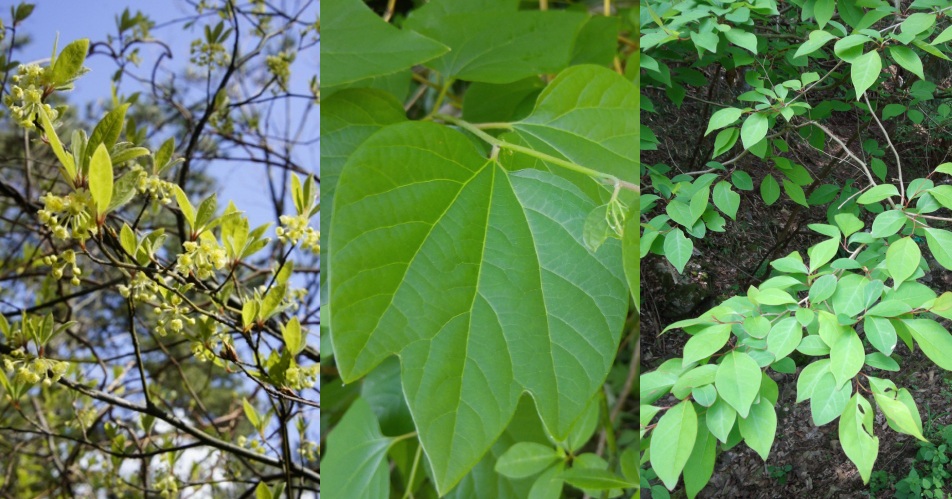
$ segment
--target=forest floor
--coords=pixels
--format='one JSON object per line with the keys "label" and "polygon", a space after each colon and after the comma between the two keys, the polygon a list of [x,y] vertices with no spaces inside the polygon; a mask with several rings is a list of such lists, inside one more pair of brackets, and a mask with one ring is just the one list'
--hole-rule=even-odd
{"label": "forest floor", "polygon": [[[642,373],[681,353],[688,336],[676,330],[659,336],[660,330],[675,321],[700,314],[729,297],[744,292],[750,284],[758,284],[764,276],[753,276],[768,261],[798,251],[804,256],[808,247],[819,240],[806,228],[809,223],[826,223],[826,205],[802,210],[784,195],[770,207],[759,197],[759,185],[766,172],[778,173],[777,169],[750,155],[735,163],[754,178],[754,191],[739,191],[743,199],[735,221],[728,220],[726,232],[709,232],[703,240],[695,241],[695,252],[682,276],[661,256],[650,254],[642,260]],[[754,451],[742,444],[718,455],[713,478],[698,498],[786,498],[790,497],[841,498],[871,497],[871,485],[864,485],[856,469],[840,448],[836,421],[819,428],[813,425],[808,401],[796,405],[796,376],[770,372],[780,387],[777,436],[766,464]],[[661,109],[661,103],[668,101],[656,91],[644,90],[659,112],[655,114],[642,113],[642,123],[652,128],[661,142],[657,151],[642,151],[642,161],[648,165],[665,164],[681,172],[705,170],[705,160],[690,165],[697,139],[706,126],[706,117],[712,112],[699,103],[686,98],[681,108]],[[944,426],[952,425],[952,373],[942,370],[918,352],[911,353],[901,342],[897,350],[902,370],[885,377],[910,390],[921,411],[925,435],[933,435]],[[883,484],[874,486],[873,497],[893,497],[895,483],[910,474],[919,447],[915,439],[889,429],[881,413],[877,412],[875,421],[881,449],[873,471],[882,471]],[[816,174],[830,161],[830,155],[791,140],[789,158]],[[903,154],[914,159],[904,164],[907,179],[925,175],[925,165],[916,169],[915,158],[935,152],[921,149],[928,141],[914,138],[912,131]],[[846,139],[861,125],[848,113],[839,113],[831,128]],[[934,289],[952,290],[952,273],[934,265],[931,284]],[[835,167],[826,183],[842,183],[857,176],[857,170]],[[787,245],[775,247],[785,225],[792,222],[797,228]],[[671,497],[686,497],[681,485]],[[863,137],[876,136],[871,130],[864,130]],[[643,497],[650,498],[650,491],[642,490]],[[923,157],[920,165],[934,162]]]}

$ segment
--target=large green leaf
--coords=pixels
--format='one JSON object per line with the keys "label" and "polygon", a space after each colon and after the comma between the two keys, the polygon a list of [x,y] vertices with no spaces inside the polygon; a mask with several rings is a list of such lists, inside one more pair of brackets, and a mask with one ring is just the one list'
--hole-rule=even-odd
{"label": "large green leaf", "polygon": [[699,425],[696,441],[691,454],[684,468],[683,475],[687,496],[692,499],[705,487],[713,474],[716,455],[717,440],[705,425]]}
{"label": "large green leaf", "polygon": [[352,84],[364,79],[387,76],[410,68],[447,52],[448,48],[440,43],[414,32],[399,29],[385,22],[360,0],[336,0],[322,5],[322,19],[323,23],[321,57],[323,87],[333,87]]}
{"label": "large green leaf", "polygon": [[581,13],[558,11],[538,11],[518,10],[518,2],[510,0],[485,0],[461,2],[456,0],[433,0],[411,13],[404,26],[445,44],[451,51],[425,64],[440,72],[444,77],[492,83],[508,83],[541,73],[556,72],[569,65],[576,37],[589,17]]}
{"label": "large green leaf", "polygon": [[948,270],[952,270],[952,233],[946,230],[933,228],[926,228],[925,233],[927,244],[934,257],[938,263]]}
{"label": "large green leaf", "polygon": [[857,99],[859,100],[869,87],[875,83],[882,71],[882,61],[878,52],[874,51],[870,51],[858,57],[852,61],[851,68],[851,76]]}
{"label": "large green leaf", "polygon": [[897,287],[904,281],[911,277],[918,267],[921,259],[921,251],[915,241],[910,237],[904,237],[890,244],[886,253],[886,267],[894,282],[893,286]]}
{"label": "large green leaf", "polygon": [[325,478],[323,492],[329,497],[373,498],[386,497],[389,492],[389,471],[385,462],[387,452],[394,440],[381,434],[377,420],[369,405],[365,400],[358,398],[353,403],[339,423],[328,436],[328,453],[323,462]]}
{"label": "large green leaf", "polygon": [[752,406],[748,417],[739,419],[738,423],[740,432],[749,447],[757,452],[760,457],[766,461],[776,434],[777,418],[774,406],[766,398],[761,397],[760,401]]}
{"label": "large green leaf", "polygon": [[737,411],[741,418],[747,418],[750,408],[759,393],[762,377],[759,365],[750,355],[737,351],[733,351],[725,355],[718,369],[715,379],[715,386],[720,396],[732,407]]}
{"label": "large green leaf", "polygon": [[[324,231],[324,240],[321,246],[321,261],[328,261],[330,247],[328,236],[334,197],[338,178],[346,160],[364,140],[384,126],[406,120],[405,113],[400,103],[390,94],[382,91],[369,89],[348,89],[336,93],[322,101],[320,133],[322,138],[321,151],[321,187],[322,207],[320,215],[320,221]],[[321,302],[326,306],[329,302],[326,283],[326,273],[321,272]],[[325,307],[321,325],[322,334],[326,334],[330,327],[329,313]]]}
{"label": "large green leaf", "polygon": [[613,359],[629,303],[618,241],[609,240],[593,255],[582,243],[583,221],[595,205],[569,182],[545,171],[506,172],[495,160],[486,160],[463,134],[437,124],[416,122],[390,125],[367,139],[348,160],[339,180],[330,227],[329,285],[332,323],[331,338],[342,378],[350,383],[393,354],[400,356],[404,391],[439,491],[444,494],[477,462],[510,420],[521,392],[532,394],[545,426],[558,439],[564,438],[604,379]]}
{"label": "large green leaf", "polygon": [[864,483],[868,483],[874,463],[878,455],[879,449],[879,438],[874,436],[873,417],[872,407],[864,397],[857,393],[852,398],[841,415],[838,433],[841,445],[848,458],[857,466]]}
{"label": "large green leaf", "polygon": [[562,157],[587,168],[613,175],[619,179],[634,183],[639,183],[639,155],[640,113],[638,88],[622,76],[608,69],[591,65],[570,67],[559,74],[540,95],[531,115],[513,125],[517,133],[533,148]]}
{"label": "large green leaf", "polygon": [[858,374],[864,364],[865,353],[862,341],[856,333],[850,328],[843,328],[845,332],[841,333],[830,347],[831,371],[840,387],[845,384]]}
{"label": "large green leaf", "polygon": [[677,484],[678,478],[687,462],[694,447],[698,431],[697,416],[691,400],[685,400],[671,408],[662,416],[652,432],[650,444],[650,460],[653,469],[668,489],[673,490]]}
{"label": "large green leaf", "polygon": [[812,417],[816,426],[822,426],[832,421],[841,415],[849,400],[852,389],[852,384],[840,385],[831,373],[825,372],[818,379],[813,389],[810,401]]}
{"label": "large green leaf", "polygon": [[941,368],[952,371],[952,334],[938,323],[929,319],[908,319],[902,321],[925,354]]}

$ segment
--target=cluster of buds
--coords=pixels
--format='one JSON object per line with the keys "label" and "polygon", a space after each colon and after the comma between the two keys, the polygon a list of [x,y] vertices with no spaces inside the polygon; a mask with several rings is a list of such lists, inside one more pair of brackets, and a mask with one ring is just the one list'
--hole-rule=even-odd
{"label": "cluster of buds", "polygon": [[215,352],[221,342],[218,338],[214,337],[205,342],[199,341],[193,341],[191,345],[191,351],[200,362],[207,362],[212,361],[218,357]]}
{"label": "cluster of buds", "polygon": [[15,361],[8,359],[4,359],[4,366],[7,371],[16,371],[14,381],[19,384],[29,386],[41,382],[46,386],[50,386],[55,382],[62,378],[68,369],[69,365],[67,362],[44,358],[34,358],[30,360]]}
{"label": "cluster of buds", "polygon": [[148,301],[153,302],[157,300],[159,289],[159,285],[154,281],[144,272],[135,272],[131,280],[128,285],[124,284],[117,286],[122,297],[127,298],[132,298],[137,301]]}
{"label": "cluster of buds", "polygon": [[37,212],[38,220],[49,228],[55,238],[61,240],[67,240],[74,237],[80,240],[86,240],[99,231],[95,218],[92,214],[94,211],[92,198],[88,190],[76,190],[64,196],[57,196],[48,192],[40,198],[45,207]]}
{"label": "cluster of buds", "polygon": [[187,241],[183,244],[185,252],[178,255],[176,262],[176,271],[183,275],[187,275],[192,271],[200,279],[206,279],[212,276],[216,270],[223,269],[228,262],[226,250],[213,238],[202,238],[199,242]]}
{"label": "cluster of buds", "polygon": [[319,365],[304,367],[294,363],[285,371],[285,378],[289,387],[295,390],[300,390],[313,387],[317,382],[319,374]]}
{"label": "cluster of buds", "polygon": [[45,89],[49,78],[46,70],[38,65],[19,65],[17,74],[12,77],[13,85],[9,93],[4,99],[4,103],[9,109],[13,118],[24,128],[32,130],[36,129],[35,122],[41,107],[46,111],[51,121],[55,120],[58,114],[50,105],[42,103]]}
{"label": "cluster of buds", "polygon": [[156,325],[156,332],[161,336],[166,336],[169,331],[176,334],[182,334],[186,324],[192,326],[196,324],[196,320],[188,315],[188,308],[182,305],[182,299],[177,295],[173,293],[168,293],[166,299],[157,306],[153,310],[157,318]]}
{"label": "cluster of buds", "polygon": [[199,66],[226,66],[230,59],[228,52],[222,43],[208,43],[199,39],[195,39],[191,44],[190,50],[191,52],[191,62]]}
{"label": "cluster of buds", "polygon": [[320,232],[309,226],[309,218],[302,214],[294,216],[288,215],[282,215],[279,219],[282,225],[275,229],[276,234],[281,241],[287,243],[296,244],[300,243],[300,247],[305,250],[310,251],[316,254],[320,252]]}
{"label": "cluster of buds", "polygon": [[57,280],[61,280],[64,276],[64,270],[68,265],[71,266],[72,277],[70,283],[74,286],[80,285],[80,277],[82,273],[76,262],[76,253],[72,250],[65,250],[60,257],[55,254],[47,256],[43,258],[43,263],[52,267],[52,276]]}
{"label": "cluster of buds", "polygon": [[294,55],[285,51],[282,51],[275,55],[266,56],[266,65],[269,71],[275,78],[279,86],[283,91],[287,91],[290,74],[290,65],[294,59]]}
{"label": "cluster of buds", "polygon": [[159,176],[147,174],[141,165],[136,164],[131,171],[138,172],[137,189],[139,193],[146,194],[157,200],[162,204],[169,204],[171,201],[171,197],[173,190],[173,183],[163,180]]}
{"label": "cluster of buds", "polygon": [[260,454],[264,454],[266,450],[262,443],[257,439],[250,439],[242,435],[237,438],[237,444],[241,447],[248,447],[252,450]]}

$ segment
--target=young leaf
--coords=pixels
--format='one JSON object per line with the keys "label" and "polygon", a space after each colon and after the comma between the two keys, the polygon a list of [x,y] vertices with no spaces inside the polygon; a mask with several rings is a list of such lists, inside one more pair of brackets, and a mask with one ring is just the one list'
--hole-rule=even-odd
{"label": "young leaf", "polygon": [[552,446],[533,442],[518,442],[509,448],[496,462],[495,471],[504,476],[516,479],[528,477],[538,474],[554,463],[559,457]]}
{"label": "young leaf", "polygon": [[756,361],[747,354],[739,351],[732,351],[723,357],[715,378],[715,387],[722,398],[735,409],[742,418],[748,417],[750,408],[758,394],[762,380],[760,368]]}
{"label": "young leaf", "polygon": [[872,407],[864,397],[858,393],[852,397],[841,416],[838,433],[840,442],[845,454],[856,465],[865,484],[869,481],[872,469],[879,452],[879,438],[874,436],[873,415]]}
{"label": "young leaf", "polygon": [[55,85],[62,85],[67,83],[72,79],[77,76],[81,69],[89,49],[89,39],[79,39],[65,46],[53,64],[51,79]]}
{"label": "young leaf", "polygon": [[741,138],[744,149],[750,149],[764,138],[768,130],[768,119],[765,113],[759,112],[750,115],[744,122],[741,128]]}
{"label": "young leaf", "polygon": [[913,275],[919,266],[921,258],[921,251],[917,243],[910,237],[904,237],[890,244],[886,253],[886,268],[894,282],[894,287],[898,287],[903,282]]}
{"label": "young leaf", "polygon": [[195,209],[182,189],[177,185],[173,184],[172,189],[178,205],[183,215],[188,222],[193,231],[195,228],[196,214]]}
{"label": "young leaf", "polygon": [[122,247],[127,253],[133,257],[136,257],[138,243],[135,235],[130,227],[124,223],[120,231],[120,243]]}
{"label": "young leaf", "polygon": [[259,429],[261,422],[256,410],[252,404],[250,404],[246,398],[242,398],[242,403],[244,412],[247,418],[251,424],[255,429]]}
{"label": "young leaf", "polygon": [[851,77],[855,90],[857,100],[861,99],[863,94],[876,82],[882,71],[882,61],[878,52],[874,51],[870,51],[854,59],[851,65]]}
{"label": "young leaf", "polygon": [[736,108],[731,107],[717,110],[710,118],[708,127],[705,133],[705,137],[712,131],[726,127],[736,122],[743,113],[743,110]]}
{"label": "young leaf", "polygon": [[101,217],[105,214],[112,199],[113,191],[113,172],[112,163],[108,151],[104,145],[100,144],[92,155],[90,162],[89,177],[89,190],[97,208],[97,213]]}
{"label": "young leaf", "polygon": [[797,50],[793,57],[797,58],[811,54],[822,47],[831,40],[836,38],[834,35],[822,30],[813,30],[810,34],[807,41],[802,44]]}
{"label": "young leaf", "polygon": [[287,325],[283,327],[282,334],[287,348],[291,355],[296,355],[303,351],[306,345],[305,336],[297,317],[295,316],[289,321]]}
{"label": "young leaf", "polygon": [[653,469],[658,476],[669,490],[673,490],[677,484],[678,479],[692,452],[698,432],[697,417],[693,404],[690,400],[685,400],[671,408],[663,415],[652,432],[650,444],[650,461]]}
{"label": "young leaf", "polygon": [[77,170],[72,156],[66,153],[59,138],[48,114],[44,107],[40,106],[38,113],[39,118],[43,126],[44,132],[56,156],[59,160],[65,171],[67,180],[73,184],[77,175]]}
{"label": "young leaf", "polygon": [[87,143],[86,151],[88,156],[92,155],[93,151],[97,149],[100,144],[105,144],[107,151],[112,150],[118,140],[125,123],[125,115],[130,103],[124,103],[106,114],[100,121],[95,128]]}
{"label": "young leaf", "polygon": [[663,245],[665,256],[672,265],[677,269],[679,273],[683,273],[685,265],[692,255],[693,249],[693,241],[687,238],[681,229],[677,228],[668,232],[665,236]]}

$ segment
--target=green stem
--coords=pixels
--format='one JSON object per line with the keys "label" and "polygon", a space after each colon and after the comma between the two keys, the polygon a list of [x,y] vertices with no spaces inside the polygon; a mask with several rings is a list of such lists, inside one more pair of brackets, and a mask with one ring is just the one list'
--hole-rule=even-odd
{"label": "green stem", "polygon": [[408,480],[403,499],[407,499],[412,496],[413,484],[418,467],[422,451],[422,445],[419,445],[415,454],[414,460]]}
{"label": "green stem", "polygon": [[435,113],[433,117],[463,128],[491,145],[528,155],[544,161],[606,182],[636,192],[640,192],[640,185],[618,179],[612,175],[597,171],[560,158],[555,157],[520,145],[510,143],[492,136],[481,130],[478,126],[452,116]]}
{"label": "green stem", "polygon": [[431,111],[427,117],[431,117],[440,116],[438,112],[445,98],[450,87],[451,87],[455,80],[449,77],[442,86]]}

